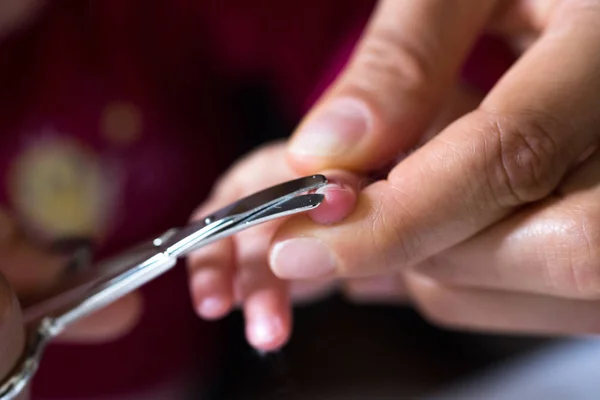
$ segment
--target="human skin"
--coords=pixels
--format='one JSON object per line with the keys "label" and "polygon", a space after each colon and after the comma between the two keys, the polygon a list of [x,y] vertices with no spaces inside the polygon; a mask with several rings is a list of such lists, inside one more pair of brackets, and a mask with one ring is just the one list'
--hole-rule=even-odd
{"label": "human skin", "polygon": [[[341,279],[351,287],[359,282],[370,289],[348,292],[359,300],[379,295],[389,300],[408,297],[431,321],[444,325],[469,329],[549,334],[598,333],[600,325],[596,310],[600,301],[598,191],[600,156],[595,151],[600,130],[600,110],[594,97],[600,88],[600,33],[596,27],[600,6],[596,1],[491,1],[479,2],[432,0],[418,2],[389,0],[380,2],[363,37],[343,72],[308,114],[291,139],[285,156],[294,176],[333,170],[353,171],[356,181],[400,156],[409,154],[388,173],[386,179],[354,187],[356,202],[348,214],[332,226],[304,216],[289,219],[261,239],[252,238],[257,245],[231,262],[228,244],[207,255],[196,254],[192,263],[192,284],[208,271],[232,279],[230,263],[239,268],[251,264],[245,253],[271,267],[273,275],[289,282],[296,280]],[[448,95],[464,91],[457,79],[458,71],[478,35],[487,30],[502,36],[522,54],[487,95],[464,96],[468,104]],[[439,133],[429,140],[422,140],[451,100],[462,111],[440,127]],[[273,320],[289,318],[285,306],[265,308]],[[231,292],[206,292],[191,285],[198,306],[205,298]],[[234,193],[240,184],[230,172],[219,185]],[[265,151],[263,163],[274,162]],[[284,296],[278,304],[288,304]]]}

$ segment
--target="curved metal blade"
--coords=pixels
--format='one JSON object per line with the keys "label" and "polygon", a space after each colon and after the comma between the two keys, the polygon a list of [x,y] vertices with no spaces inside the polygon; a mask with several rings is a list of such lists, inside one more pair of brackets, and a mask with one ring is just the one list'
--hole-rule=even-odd
{"label": "curved metal blade", "polygon": [[201,232],[195,236],[190,236],[183,242],[175,242],[166,250],[168,254],[177,257],[188,254],[193,251],[221,239],[225,238],[252,227],[276,219],[308,211],[318,207],[324,199],[324,194],[306,194],[284,199],[259,212],[252,214],[245,219],[239,221],[234,224],[226,225],[220,231],[211,230],[205,233]]}

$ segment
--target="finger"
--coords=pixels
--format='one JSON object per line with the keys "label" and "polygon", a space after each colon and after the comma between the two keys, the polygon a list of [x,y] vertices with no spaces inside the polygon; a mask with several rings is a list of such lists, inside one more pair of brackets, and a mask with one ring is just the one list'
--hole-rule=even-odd
{"label": "finger", "polygon": [[584,334],[600,334],[600,316],[598,312],[599,301],[576,300],[538,295],[468,289],[461,289],[440,285],[428,279],[413,276],[408,281],[408,287],[419,308],[428,319],[437,324],[454,328],[499,332],[551,335]]}
{"label": "finger", "polygon": [[[586,10],[574,6],[577,2],[564,2],[548,33],[509,71],[476,111],[460,119],[403,161],[391,173],[388,180],[371,185],[361,193],[355,213],[333,229],[323,229],[300,217],[290,221],[278,234],[274,249],[301,237],[305,244],[312,238],[310,254],[314,263],[321,266],[321,273],[337,272],[343,276],[369,275],[416,264],[467,239],[525,205],[547,197],[589,147],[598,140],[600,119],[595,98],[600,86],[600,33],[595,26],[600,3],[594,3]],[[273,267],[280,276],[291,278],[295,271],[287,253],[280,251],[279,258]]]}
{"label": "finger", "polygon": [[[198,315],[206,319],[214,319],[221,318],[229,313],[235,305],[235,300],[233,283],[235,274],[236,264],[235,254],[236,250],[233,238],[225,238],[191,253],[188,257],[188,269],[190,277],[189,283],[194,307]],[[285,163],[283,143],[275,143],[260,148],[243,159],[232,167],[215,185],[215,189],[208,200],[194,214],[192,220],[200,219],[213,212],[249,194],[288,179],[294,175]],[[249,176],[260,177],[261,182],[257,183],[248,179]]]}
{"label": "finger", "polygon": [[600,154],[596,153],[569,176],[561,186],[557,196],[522,212],[467,241],[427,261],[422,271],[433,279],[447,284],[471,287],[521,291],[575,298],[600,298],[600,271],[598,267],[600,260],[600,206],[598,202],[600,195]]}
{"label": "finger", "polygon": [[[373,277],[348,279],[343,280],[341,286],[345,296],[350,301],[361,304],[406,304],[409,300],[402,274],[390,274]],[[453,121],[476,108],[483,98],[482,94],[467,85],[462,84],[456,86],[445,103],[437,117],[421,140],[423,145]],[[298,281],[295,281],[292,287],[296,286]]]}
{"label": "finger", "polygon": [[0,275],[0,382],[4,381],[6,377],[13,369],[21,357],[25,349],[25,334],[19,306],[18,302],[12,290],[4,278]]}
{"label": "finger", "polygon": [[377,168],[394,158],[399,152],[408,150],[418,141],[454,82],[458,71],[473,43],[493,9],[496,1],[490,0],[476,2],[437,0],[405,1],[385,0],[380,2],[365,33],[346,69],[307,117],[292,138],[289,148],[289,159],[296,170],[303,174],[330,168],[339,168],[362,171]]}
{"label": "finger", "polygon": [[194,307],[198,315],[206,319],[215,319],[222,318],[230,312],[234,302],[232,281],[234,276],[234,249],[232,239],[227,238],[195,252],[188,257],[190,276],[190,288]]}
{"label": "finger", "polygon": [[291,306],[287,283],[277,278],[269,269],[266,258],[266,253],[268,246],[268,239],[273,231],[269,228],[270,223],[254,228],[254,232],[241,232],[236,239],[238,269],[236,279],[236,284],[243,307],[246,324],[246,335],[249,342],[253,347],[263,351],[271,351],[279,349],[288,341],[291,330]]}
{"label": "finger", "polygon": [[[278,240],[270,250],[268,246],[264,248],[265,254],[269,254],[269,265],[277,276],[303,280],[322,279],[331,279],[333,274],[331,269],[323,270],[324,264],[318,249],[314,251],[314,239],[301,237],[295,240],[285,241]],[[355,175],[340,172],[336,174],[332,173],[326,176],[332,176],[331,183],[320,190],[326,196],[318,208],[301,217],[309,223],[315,222],[335,234],[338,224],[346,218],[356,205],[357,194],[361,185],[367,184],[367,180],[361,180]],[[286,224],[286,220],[281,220],[273,227],[278,229]],[[273,232],[270,233],[269,239],[273,238]],[[283,260],[284,270],[280,270]],[[282,236],[278,231],[276,237]]]}
{"label": "finger", "polygon": [[[196,311],[201,318],[212,319],[222,318],[230,312],[234,304],[233,282],[235,270],[234,243],[232,238],[224,238],[189,254],[188,259],[189,281],[193,304]],[[209,213],[222,207],[234,199],[222,197],[210,201],[198,210],[193,219],[201,218]]]}
{"label": "finger", "polygon": [[[235,279],[246,320],[246,329],[248,340],[254,347],[263,351],[270,351],[278,349],[288,341],[291,330],[291,296],[297,300],[305,300],[309,297],[328,295],[335,287],[335,280],[326,278],[318,282],[307,282],[297,283],[290,288],[288,283],[277,278],[269,268],[267,261],[267,253],[273,233],[282,220],[278,220],[241,232],[234,239],[236,254],[237,275]],[[357,192],[360,181],[358,177],[342,171],[331,171],[326,173],[329,183],[317,191],[325,195],[321,206],[309,213],[311,218],[321,224],[330,225],[344,218],[354,207]]]}
{"label": "finger", "polygon": [[322,225],[329,225],[337,223],[341,221],[349,215],[355,207],[358,193],[362,187],[368,184],[367,180],[356,175],[339,170],[333,171],[326,171],[322,174],[327,177],[328,183],[323,187],[319,188],[316,192],[324,195],[324,199],[320,205],[315,209],[308,212],[308,214],[313,221]]}
{"label": "finger", "polygon": [[[277,220],[238,234],[234,241],[237,255],[237,270],[236,283],[246,319],[246,329],[248,340],[254,347],[263,351],[275,350],[283,346],[288,340],[291,330],[291,297],[296,301],[316,300],[329,294],[337,285],[334,279],[324,279],[316,281],[295,282],[292,286],[276,277],[269,268],[267,261],[267,253],[271,238],[277,226],[281,224],[283,220]],[[328,178],[329,183],[317,191],[325,196],[319,208],[309,213],[310,217],[319,224],[330,225],[344,218],[354,207],[357,192],[360,181],[358,177],[343,171],[330,171],[325,173]]]}

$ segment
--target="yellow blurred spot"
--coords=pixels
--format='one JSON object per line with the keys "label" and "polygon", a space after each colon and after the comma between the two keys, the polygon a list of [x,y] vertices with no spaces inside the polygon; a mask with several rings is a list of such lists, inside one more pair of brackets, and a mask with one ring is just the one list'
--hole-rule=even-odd
{"label": "yellow blurred spot", "polygon": [[52,140],[38,143],[22,153],[12,166],[9,180],[10,184],[9,191],[14,206],[27,225],[45,236],[66,237],[74,236],[95,237],[102,234],[108,218],[107,201],[111,194],[111,190],[99,161],[92,152],[72,141],[62,140]]}
{"label": "yellow blurred spot", "polygon": [[115,145],[124,147],[133,143],[140,138],[142,131],[142,117],[139,108],[135,105],[129,102],[113,102],[106,106],[101,116],[101,132],[108,141]]}

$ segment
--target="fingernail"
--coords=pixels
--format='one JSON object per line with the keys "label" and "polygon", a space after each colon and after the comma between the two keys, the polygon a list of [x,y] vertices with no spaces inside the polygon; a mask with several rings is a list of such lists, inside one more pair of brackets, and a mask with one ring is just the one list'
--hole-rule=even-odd
{"label": "fingernail", "polygon": [[318,207],[310,212],[309,214],[312,219],[319,224],[327,225],[336,223],[342,221],[350,213],[356,202],[356,192],[349,186],[344,184],[332,183],[318,189],[316,192],[325,195],[325,200],[320,207]]}
{"label": "fingernail", "polygon": [[351,190],[351,189],[348,185],[335,182],[331,182],[319,188],[315,191],[316,193],[323,194],[327,195],[331,193],[344,192]]}
{"label": "fingernail", "polygon": [[315,278],[325,276],[333,272],[336,268],[334,257],[326,247],[321,242],[316,239],[308,238],[299,238],[297,239],[292,239],[275,244],[272,250],[270,260],[272,269],[276,275],[282,278],[293,279],[302,279]]}
{"label": "fingernail", "polygon": [[292,140],[290,146],[290,152],[300,155],[323,157],[338,155],[352,149],[367,133],[370,127],[369,111],[364,103],[354,99],[347,98],[335,100],[322,111],[301,127],[299,131]]}
{"label": "fingernail", "polygon": [[284,331],[282,322],[279,318],[266,315],[258,315],[251,319],[248,329],[248,339],[253,346],[266,350],[280,345],[282,340]]}
{"label": "fingernail", "polygon": [[226,313],[229,307],[228,302],[224,299],[220,297],[215,296],[203,299],[198,306],[197,310],[200,315],[205,318],[218,318],[222,316]]}

